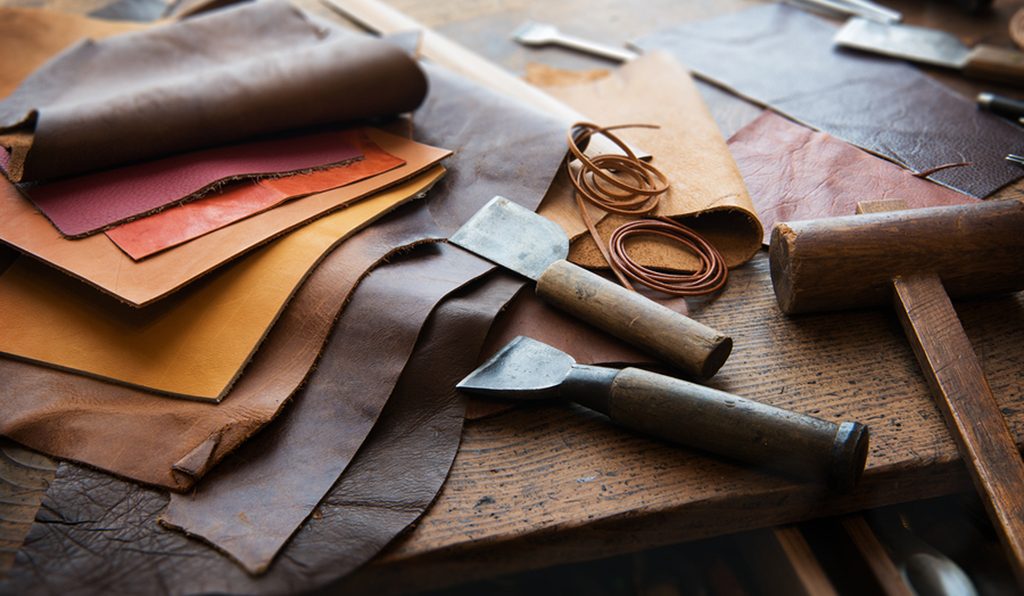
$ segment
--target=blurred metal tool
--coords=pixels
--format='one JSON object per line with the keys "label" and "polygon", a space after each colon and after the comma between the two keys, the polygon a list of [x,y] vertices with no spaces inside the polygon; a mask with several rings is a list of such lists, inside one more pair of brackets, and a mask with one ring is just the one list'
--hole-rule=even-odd
{"label": "blurred metal tool", "polygon": [[816,9],[833,15],[837,14],[851,16],[856,16],[884,23],[896,23],[902,21],[902,13],[868,0],[785,0],[787,4],[806,9]]}
{"label": "blurred metal tool", "polygon": [[519,43],[530,46],[558,45],[618,62],[625,62],[636,58],[638,54],[628,49],[591,41],[575,36],[563,33],[553,25],[529,21],[519,27],[513,34],[513,38]]}
{"label": "blurred metal tool", "polygon": [[[1006,160],[1020,165],[1024,165],[1024,156],[1019,155],[1015,154],[1008,154],[1005,158]],[[1024,118],[1021,119],[1021,124],[1024,125]]]}

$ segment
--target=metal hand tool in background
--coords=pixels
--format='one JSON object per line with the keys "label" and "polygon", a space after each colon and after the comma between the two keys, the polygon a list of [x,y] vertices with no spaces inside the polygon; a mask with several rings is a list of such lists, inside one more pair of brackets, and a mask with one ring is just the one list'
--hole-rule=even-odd
{"label": "metal hand tool in background", "polygon": [[1024,52],[983,44],[968,49],[956,36],[943,31],[906,25],[884,24],[854,16],[837,33],[834,40],[837,45],[941,67],[956,69],[971,77],[1016,85],[1024,85]]}
{"label": "metal hand tool in background", "polygon": [[561,32],[556,26],[548,24],[528,21],[513,32],[513,38],[522,45],[533,46],[556,45],[618,62],[625,62],[636,58],[639,54],[629,49],[591,41],[586,39]]}
{"label": "metal hand tool in background", "polygon": [[864,468],[869,440],[867,427],[857,422],[836,423],[778,408],[689,382],[635,368],[618,369],[576,364],[571,356],[541,342],[520,335],[457,385],[459,389],[488,396],[527,400],[554,398],[568,399],[609,416],[613,422],[644,433],[806,479],[826,479],[829,486],[837,490],[848,490],[855,485]]}
{"label": "metal hand tool in background", "polygon": [[962,297],[1024,290],[1024,203],[1017,200],[992,200],[970,205],[896,211],[884,203],[865,206],[871,214],[777,224],[772,233],[769,252],[771,276],[776,297],[783,312],[790,314],[894,304],[911,346],[1003,544],[1020,583],[1024,586],[1024,462],[948,296]]}
{"label": "metal hand tool in background", "polygon": [[902,14],[897,11],[867,0],[785,0],[785,3],[801,9],[809,9],[823,12],[832,15],[856,16],[884,23],[895,23],[902,20]]}
{"label": "metal hand tool in background", "polygon": [[488,202],[448,240],[452,243],[536,281],[536,293],[547,302],[652,354],[696,377],[709,378],[716,373],[731,353],[732,339],[723,334],[565,260],[569,251],[569,239],[557,224],[499,195]]}

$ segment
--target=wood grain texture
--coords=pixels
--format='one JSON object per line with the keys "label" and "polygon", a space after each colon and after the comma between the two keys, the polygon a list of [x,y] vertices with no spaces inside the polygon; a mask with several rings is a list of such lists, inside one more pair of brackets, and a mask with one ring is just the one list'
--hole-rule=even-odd
{"label": "wood grain texture", "polygon": [[[798,484],[612,427],[603,417],[576,406],[532,406],[468,424],[452,473],[437,502],[414,531],[350,580],[348,587],[384,593],[413,585],[420,589],[563,562],[584,560],[745,529],[758,528],[966,490],[970,482],[894,314],[882,310],[786,317],[776,307],[764,253],[733,273],[729,289],[717,299],[693,306],[693,316],[712,326],[728,329],[737,343],[734,354],[711,383],[715,388],[833,421],[852,419],[870,425],[872,443],[864,476],[854,492],[838,497],[813,484]],[[1019,446],[1024,438],[1024,293],[960,303],[960,315]]]}
{"label": "wood grain texture", "polygon": [[15,555],[22,543],[33,521],[43,495],[56,473],[56,462],[47,457],[27,449],[8,439],[0,437],[0,578],[4,577],[13,564]]}
{"label": "wood grain texture", "polygon": [[667,362],[691,377],[706,379],[714,375],[728,358],[732,348],[732,339],[723,333],[665,307],[643,296],[566,261],[560,260],[551,264],[537,280],[536,291],[545,301]]}
{"label": "wood grain texture", "polygon": [[979,362],[937,274],[894,279],[895,299],[898,315],[935,398],[993,522],[1020,583],[1024,586],[1024,461],[1009,430]]}
{"label": "wood grain texture", "polygon": [[934,273],[941,278],[950,297],[974,296],[1024,289],[1024,203],[1013,199],[954,206],[884,212],[777,224],[772,233],[770,248],[771,271],[775,290],[781,308],[788,314],[887,305],[891,294],[889,280],[898,275]]}

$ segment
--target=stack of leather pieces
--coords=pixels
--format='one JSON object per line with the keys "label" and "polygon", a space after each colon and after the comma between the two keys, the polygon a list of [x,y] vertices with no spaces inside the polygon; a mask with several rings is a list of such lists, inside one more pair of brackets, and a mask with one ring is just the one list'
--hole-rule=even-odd
{"label": "stack of leather pieces", "polygon": [[[515,199],[535,210],[564,156],[563,126],[440,69],[419,65],[386,43],[353,35],[282,4],[259,3],[96,42],[85,42],[42,64],[78,37],[118,32],[106,22],[26,10],[9,11],[23,39],[17,49],[41,65],[3,104],[11,150],[4,167],[19,187],[5,182],[3,240],[24,254],[4,251],[4,393],[1,432],[33,448],[129,479],[121,482],[97,471],[120,494],[120,489],[156,496],[158,509],[132,506],[147,530],[175,537],[225,572],[194,575],[227,591],[314,587],[372,557],[433,500],[453,459],[462,427],[463,405],[453,385],[474,366],[491,320],[522,283],[491,273],[492,265],[436,241],[449,235],[493,195],[516,189]],[[124,213],[101,204],[111,193],[88,193],[132,177],[165,190],[195,164],[236,164],[238,154],[223,147],[267,141],[222,138],[163,149],[171,158],[145,155],[146,162],[112,167],[119,157],[97,157],[71,145],[73,169],[54,174],[49,123],[69,114],[88,117],[93,108],[63,105],[57,96],[51,109],[30,103],[55,89],[70,89],[81,74],[87,91],[108,102],[94,74],[148,70],[147,47],[201,47],[233,30],[262,45],[301,46],[289,35],[369,63],[361,83],[313,72],[376,113],[340,112],[341,123],[412,111],[417,141],[363,125],[358,130],[307,120],[272,131],[276,158],[280,135],[312,125],[313,133],[283,138],[293,147],[334,150],[328,167],[292,163],[272,177],[224,182],[220,177],[164,194],[175,199],[128,216],[143,242],[198,217],[171,215],[240,190],[263,207],[240,218],[211,227],[208,215],[201,234],[130,256],[116,240]],[[328,526],[346,538],[305,550],[302,532],[290,542],[300,568],[281,558],[270,566],[298,528],[324,529],[309,517],[317,505],[345,509],[340,526]],[[85,192],[45,213],[51,197],[43,192],[57,185]],[[343,179],[347,185],[311,194],[299,177]],[[74,584],[100,590],[112,578],[78,573]],[[376,160],[378,174],[351,181],[346,170]],[[295,95],[274,99],[305,118],[310,110]],[[433,165],[450,153],[431,145],[458,147],[448,175]],[[403,98],[386,102],[366,94],[397,86]],[[377,512],[345,504],[358,492]],[[306,96],[293,80],[267,83]],[[161,134],[141,129],[124,147]],[[193,113],[158,112],[165,124]],[[396,476],[370,472],[381,464],[400,471]],[[395,509],[388,501],[400,496],[414,501]],[[333,137],[308,142],[324,130],[339,130]],[[175,525],[215,547],[165,527]],[[9,580],[15,585],[27,578],[16,570]],[[225,198],[215,216],[237,203]],[[375,51],[399,66],[375,62]],[[138,123],[153,122],[154,114],[138,115]],[[489,177],[472,174],[485,162]],[[89,220],[99,211],[113,221]]]}

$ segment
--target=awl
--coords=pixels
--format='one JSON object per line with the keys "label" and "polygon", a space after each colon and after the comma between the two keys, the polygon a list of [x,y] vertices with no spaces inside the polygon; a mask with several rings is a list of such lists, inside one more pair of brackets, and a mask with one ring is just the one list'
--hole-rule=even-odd
{"label": "awl", "polygon": [[857,17],[848,20],[834,38],[835,43],[842,46],[905,59],[926,64],[959,70],[971,77],[1024,86],[1024,52],[981,44],[969,49],[955,36],[942,31],[905,25],[884,24]]}
{"label": "awl", "polygon": [[858,422],[836,423],[782,409],[682,380],[634,368],[617,369],[577,364],[570,355],[541,342],[525,337],[517,337],[458,384],[459,389],[487,396],[520,399],[563,398],[605,414],[619,425],[657,437],[805,479],[825,480],[833,489],[848,490],[855,485],[864,468],[869,440],[868,427]]}
{"label": "awl", "polygon": [[731,351],[733,341],[728,336],[566,261],[569,250],[569,241],[563,230],[553,222],[503,197],[494,197],[455,233],[448,241],[536,281],[536,293],[544,300],[658,357],[695,377],[710,378],[724,363]]}

